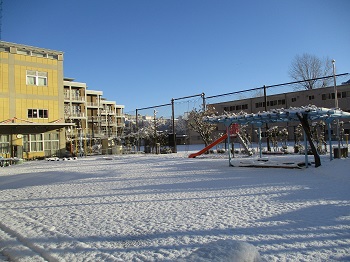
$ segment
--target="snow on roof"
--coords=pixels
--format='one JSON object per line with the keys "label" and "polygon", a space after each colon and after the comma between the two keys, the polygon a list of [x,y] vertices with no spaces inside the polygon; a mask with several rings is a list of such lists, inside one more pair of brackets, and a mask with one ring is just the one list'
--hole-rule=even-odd
{"label": "snow on roof", "polygon": [[286,122],[293,121],[299,121],[298,115],[306,115],[311,120],[323,120],[327,122],[332,121],[337,118],[350,118],[350,113],[345,112],[339,109],[332,109],[314,106],[315,105],[310,105],[303,107],[292,107],[288,109],[280,108],[282,109],[273,109],[267,112],[249,113],[241,112],[238,114],[226,112],[225,111],[223,115],[206,117],[205,116],[204,121],[215,123],[223,123],[228,126],[234,123],[243,124],[254,124],[258,126],[264,123]]}

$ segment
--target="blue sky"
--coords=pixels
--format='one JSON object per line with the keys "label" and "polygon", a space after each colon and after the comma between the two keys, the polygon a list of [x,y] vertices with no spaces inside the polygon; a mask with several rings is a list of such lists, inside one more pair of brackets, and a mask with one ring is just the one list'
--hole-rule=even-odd
{"label": "blue sky", "polygon": [[125,112],[131,112],[135,109],[167,103],[173,98],[203,93],[209,96],[291,81],[288,72],[291,62],[296,55],[307,53],[336,60],[337,73],[350,72],[350,0],[264,0],[249,0],[245,1],[223,0],[105,0],[98,1],[84,0],[30,0],[3,0],[2,29],[2,40],[56,50],[65,52],[64,75],[80,82],[86,82],[90,89],[103,91],[105,97],[125,106]]}

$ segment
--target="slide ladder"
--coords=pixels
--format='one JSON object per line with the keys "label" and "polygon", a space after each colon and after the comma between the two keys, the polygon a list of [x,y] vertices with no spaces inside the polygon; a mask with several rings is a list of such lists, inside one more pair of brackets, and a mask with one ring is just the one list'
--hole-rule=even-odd
{"label": "slide ladder", "polygon": [[241,133],[238,133],[236,134],[238,139],[240,143],[244,148],[246,150],[247,154],[251,156],[253,154],[251,149],[249,147],[246,140],[239,134]]}

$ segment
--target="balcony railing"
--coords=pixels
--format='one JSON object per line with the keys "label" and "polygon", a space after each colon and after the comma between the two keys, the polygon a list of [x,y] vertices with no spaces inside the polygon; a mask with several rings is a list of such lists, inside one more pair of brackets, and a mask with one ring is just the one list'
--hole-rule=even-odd
{"label": "balcony railing", "polygon": [[101,110],[101,114],[105,115],[109,115],[107,114],[111,115],[115,115],[115,112],[111,110]]}
{"label": "balcony railing", "polygon": [[71,93],[64,93],[64,100],[75,101],[85,101],[85,97],[83,96],[78,95],[73,93],[69,94]]}
{"label": "balcony railing", "polygon": [[65,113],[65,117],[66,119],[69,118],[84,118],[85,116],[85,114],[83,113]]}
{"label": "balcony railing", "polygon": [[87,106],[90,107],[99,107],[99,103],[97,102],[86,102]]}

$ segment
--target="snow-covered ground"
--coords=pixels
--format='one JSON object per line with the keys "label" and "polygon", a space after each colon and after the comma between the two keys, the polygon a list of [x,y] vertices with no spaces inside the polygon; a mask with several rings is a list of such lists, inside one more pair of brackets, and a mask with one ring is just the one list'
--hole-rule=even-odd
{"label": "snow-covered ground", "polygon": [[[297,169],[229,167],[227,157],[208,155],[191,159],[187,158],[189,151],[166,155],[123,155],[106,158],[100,156],[68,161],[35,161],[0,169],[0,260],[21,261],[231,261],[235,258],[259,258],[259,254],[263,261],[350,261],[350,159],[336,159],[329,162],[329,156],[322,156],[322,166]],[[304,156],[290,156],[288,161],[304,161]],[[275,161],[281,156],[271,156]]]}

